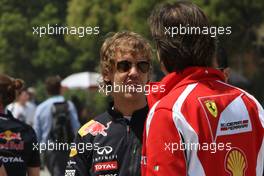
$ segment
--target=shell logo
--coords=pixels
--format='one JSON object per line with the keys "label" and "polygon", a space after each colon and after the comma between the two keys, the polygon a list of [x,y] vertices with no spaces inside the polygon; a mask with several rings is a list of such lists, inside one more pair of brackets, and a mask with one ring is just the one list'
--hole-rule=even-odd
{"label": "shell logo", "polygon": [[230,174],[232,176],[245,176],[245,171],[247,168],[247,160],[245,154],[240,150],[236,148],[231,150],[227,153],[225,163],[226,169]]}

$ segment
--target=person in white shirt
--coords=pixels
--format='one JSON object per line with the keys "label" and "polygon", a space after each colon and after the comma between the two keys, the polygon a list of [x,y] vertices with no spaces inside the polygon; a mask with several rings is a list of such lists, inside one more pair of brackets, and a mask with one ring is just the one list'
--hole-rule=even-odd
{"label": "person in white shirt", "polygon": [[31,126],[33,125],[34,114],[36,109],[36,105],[35,105],[29,101],[29,95],[26,88],[25,90],[25,88],[18,92],[18,94],[17,98],[15,102],[8,105],[7,108],[8,110],[12,112],[13,116],[19,120],[20,120],[26,123]]}

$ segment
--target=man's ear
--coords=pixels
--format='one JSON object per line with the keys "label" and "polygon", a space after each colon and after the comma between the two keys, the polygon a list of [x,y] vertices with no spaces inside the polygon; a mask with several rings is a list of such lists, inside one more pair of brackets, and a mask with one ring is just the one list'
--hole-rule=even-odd
{"label": "man's ear", "polygon": [[164,74],[165,75],[169,74],[169,73],[164,65],[164,64],[161,60],[160,65],[161,70]]}
{"label": "man's ear", "polygon": [[169,73],[165,67],[163,62],[160,57],[158,50],[157,52],[157,57],[160,64],[161,72],[162,70],[163,74],[168,75],[166,74],[170,74]]}
{"label": "man's ear", "polygon": [[111,82],[110,73],[108,70],[105,70],[103,74],[103,80],[106,84],[107,83]]}
{"label": "man's ear", "polygon": [[105,82],[109,82],[110,80],[108,75],[107,75],[103,76],[104,83]]}
{"label": "man's ear", "polygon": [[225,78],[225,82],[228,82],[231,72],[230,68],[228,67],[223,70],[223,71]]}

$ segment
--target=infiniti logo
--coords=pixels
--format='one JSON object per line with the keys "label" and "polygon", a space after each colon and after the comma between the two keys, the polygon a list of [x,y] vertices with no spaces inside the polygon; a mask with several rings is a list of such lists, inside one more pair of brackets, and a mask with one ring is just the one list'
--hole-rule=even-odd
{"label": "infiniti logo", "polygon": [[107,154],[111,153],[113,149],[112,148],[111,146],[105,146],[103,147],[98,147],[97,152],[99,155]]}

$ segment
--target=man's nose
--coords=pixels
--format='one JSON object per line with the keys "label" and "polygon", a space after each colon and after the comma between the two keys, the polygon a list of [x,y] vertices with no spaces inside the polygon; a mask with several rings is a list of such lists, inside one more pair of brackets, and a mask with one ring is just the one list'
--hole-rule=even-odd
{"label": "man's nose", "polygon": [[136,65],[134,63],[129,71],[129,75],[132,76],[137,76],[139,73],[139,71]]}

